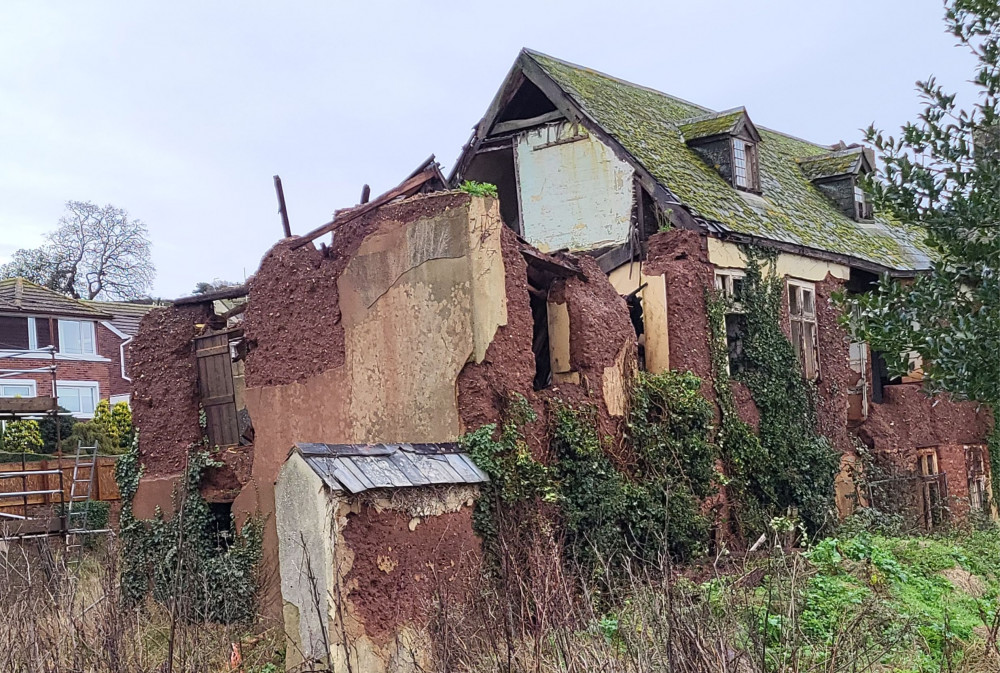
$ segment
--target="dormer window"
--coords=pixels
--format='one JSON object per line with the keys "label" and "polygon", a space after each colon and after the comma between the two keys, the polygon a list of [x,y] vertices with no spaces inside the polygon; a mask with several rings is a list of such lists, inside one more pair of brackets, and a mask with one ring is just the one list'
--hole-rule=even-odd
{"label": "dormer window", "polygon": [[874,219],[872,207],[858,181],[874,169],[874,156],[872,151],[859,145],[848,146],[840,144],[831,152],[796,159],[802,171],[818,190],[822,193],[845,215],[857,221]]}
{"label": "dormer window", "polygon": [[681,122],[679,128],[688,146],[735,188],[744,191],[759,193],[761,185],[758,166],[758,145],[761,139],[757,129],[750,120],[744,108],[737,108]]}

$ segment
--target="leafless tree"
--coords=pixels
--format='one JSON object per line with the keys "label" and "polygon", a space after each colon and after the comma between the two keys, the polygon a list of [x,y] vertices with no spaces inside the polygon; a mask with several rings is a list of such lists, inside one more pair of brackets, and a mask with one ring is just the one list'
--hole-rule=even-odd
{"label": "leafless tree", "polygon": [[90,202],[70,201],[66,205],[66,213],[59,219],[59,228],[46,236],[46,242],[38,248],[16,250],[10,263],[0,267],[0,277],[22,276],[33,282],[77,298],[123,300],[133,299],[147,295],[156,271],[152,263],[147,227],[142,221],[130,217],[127,211],[109,204],[102,207]]}

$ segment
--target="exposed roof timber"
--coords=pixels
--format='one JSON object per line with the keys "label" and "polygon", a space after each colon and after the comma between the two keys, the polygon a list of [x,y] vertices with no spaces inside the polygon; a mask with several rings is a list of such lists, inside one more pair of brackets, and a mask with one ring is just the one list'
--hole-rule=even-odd
{"label": "exposed roof timber", "polygon": [[436,163],[416,175],[409,178],[399,185],[366,204],[338,213],[331,221],[304,235],[290,245],[293,250],[301,247],[321,236],[334,230],[343,225],[379,208],[397,198],[413,195],[432,179],[441,178],[443,183],[443,177]]}
{"label": "exposed roof timber", "polygon": [[539,252],[529,247],[521,246],[521,253],[528,265],[549,273],[555,276],[565,278],[574,276],[586,281],[586,276],[580,268],[572,264],[547,254]]}
{"label": "exposed roof timber", "polygon": [[173,301],[174,305],[187,305],[213,302],[217,300],[230,299],[234,299],[244,297],[248,294],[248,289],[246,285],[237,285],[210,292],[180,298]]}
{"label": "exposed roof timber", "polygon": [[556,110],[528,119],[519,119],[496,123],[490,132],[490,136],[495,136],[537,126],[558,120],[565,119],[565,115],[560,111]]}

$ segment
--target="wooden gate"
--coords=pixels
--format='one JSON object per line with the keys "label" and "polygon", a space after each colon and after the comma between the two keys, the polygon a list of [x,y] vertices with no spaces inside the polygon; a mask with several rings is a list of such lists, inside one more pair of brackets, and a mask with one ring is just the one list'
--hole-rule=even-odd
{"label": "wooden gate", "polygon": [[235,401],[229,338],[229,332],[223,332],[195,338],[195,343],[201,401],[206,417],[208,437],[212,445],[222,447],[239,445],[238,419]]}

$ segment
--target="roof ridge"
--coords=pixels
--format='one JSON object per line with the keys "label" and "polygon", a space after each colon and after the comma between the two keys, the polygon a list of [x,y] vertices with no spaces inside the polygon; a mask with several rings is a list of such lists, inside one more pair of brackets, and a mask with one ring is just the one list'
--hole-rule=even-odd
{"label": "roof ridge", "polygon": [[675,124],[679,126],[717,118],[721,118],[733,114],[740,112],[747,113],[745,106],[736,107],[704,115],[688,118],[675,122]]}
{"label": "roof ridge", "polygon": [[[526,48],[522,48],[522,52],[534,58],[537,55],[560,63],[567,66],[592,73],[616,82],[640,89],[666,97],[683,104],[704,110],[707,113],[714,113],[712,109],[705,106],[671,94],[643,85],[611,75],[602,71],[561,59],[539,51]],[[545,64],[538,63],[543,69]]]}
{"label": "roof ridge", "polygon": [[[521,52],[532,57],[537,55],[576,69],[597,75],[618,83],[653,93],[686,105],[704,110],[708,116],[730,112],[744,106],[738,106],[727,110],[717,111],[698,103],[665,92],[661,90],[640,84],[585,66],[538,51],[523,47]],[[832,150],[833,146],[812,141],[792,134],[755,123],[758,130],[763,130],[823,149]],[[664,120],[668,124],[679,126],[680,121]],[[539,66],[544,68],[544,64],[540,63],[536,60]]]}

